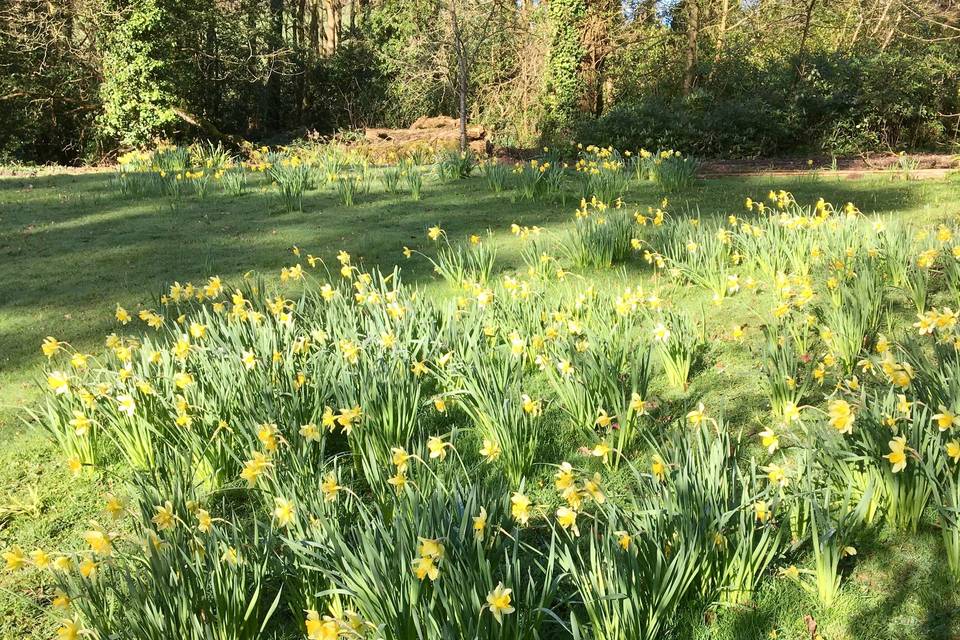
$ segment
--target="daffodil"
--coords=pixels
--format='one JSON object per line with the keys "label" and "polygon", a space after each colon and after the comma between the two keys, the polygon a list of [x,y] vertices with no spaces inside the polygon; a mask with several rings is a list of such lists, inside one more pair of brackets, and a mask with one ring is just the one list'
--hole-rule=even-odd
{"label": "daffodil", "polygon": [[398,470],[396,474],[388,478],[387,483],[394,487],[397,492],[401,491],[407,484],[407,478],[406,474],[402,471]]}
{"label": "daffodil", "polygon": [[651,474],[659,481],[663,481],[665,478],[666,470],[666,466],[661,457],[655,454],[652,458],[651,463]]}
{"label": "daffodil", "polygon": [[337,640],[343,637],[343,630],[338,620],[330,616],[324,616],[322,619],[317,611],[311,610],[307,612],[307,618],[305,623],[308,640]]}
{"label": "daffodil", "polygon": [[205,533],[209,533],[212,528],[213,519],[207,510],[201,508],[197,510],[196,514],[198,531]]}
{"label": "daffodil", "polygon": [[439,576],[439,570],[432,556],[418,557],[413,561],[413,565],[412,569],[417,578],[420,580],[427,578],[434,582]]}
{"label": "daffodil", "polygon": [[406,470],[409,458],[412,457],[403,448],[393,447],[391,450],[391,462],[396,466],[398,471],[402,472]]}
{"label": "daffodil", "polygon": [[[110,535],[100,530],[91,530],[83,533],[83,538],[93,552],[98,555],[106,557],[111,555],[112,551],[112,541]],[[159,524],[157,528],[161,528]]]}
{"label": "daffodil", "polygon": [[76,456],[72,456],[67,459],[67,466],[71,473],[75,476],[79,475],[83,469],[83,462]]}
{"label": "daffodil", "polygon": [[319,442],[321,439],[321,432],[315,423],[308,423],[301,426],[299,430],[299,433],[305,440],[313,442]]}
{"label": "daffodil", "polygon": [[698,403],[697,408],[687,413],[686,417],[692,426],[700,426],[707,418],[707,417],[703,403]]}
{"label": "daffodil", "polygon": [[638,415],[645,415],[647,408],[647,402],[637,393],[633,391],[629,405],[629,409],[634,413]]}
{"label": "daffodil", "polygon": [[485,507],[481,507],[478,516],[473,517],[473,529],[476,539],[483,539],[486,530],[488,515]]}
{"label": "daffodil", "polygon": [[662,343],[665,343],[669,341],[671,334],[670,330],[662,323],[659,323],[655,326],[653,336],[655,341]]}
{"label": "daffodil", "polygon": [[180,389],[183,389],[195,382],[192,375],[186,372],[181,371],[175,374],[173,380],[176,387]]}
{"label": "daffodil", "polygon": [[428,368],[424,362],[420,361],[421,362],[414,362],[411,368],[411,372],[417,377],[419,377],[424,374],[428,372]]}
{"label": "daffodil", "polygon": [[485,438],[479,453],[484,457],[487,462],[492,462],[498,458],[502,452],[501,447],[491,439]]}
{"label": "daffodil", "polygon": [[755,514],[757,521],[764,522],[769,519],[771,514],[769,506],[766,501],[758,501],[754,506]]}
{"label": "daffodil", "polygon": [[41,549],[38,548],[30,553],[31,562],[39,569],[44,570],[50,566],[51,560],[48,553]]}
{"label": "daffodil", "polygon": [[513,613],[515,609],[511,604],[511,599],[512,589],[506,588],[501,581],[487,596],[487,606],[498,623],[502,625],[502,616]]}
{"label": "daffodil", "polygon": [[907,414],[911,411],[912,403],[908,401],[904,394],[898,394],[897,411],[903,414]]}
{"label": "daffodil", "polygon": [[28,560],[26,555],[19,546],[12,546],[1,554],[0,555],[5,561],[5,569],[10,572],[17,571],[24,568],[28,565]]}
{"label": "daffodil", "polygon": [[427,446],[429,453],[429,457],[432,459],[437,459],[441,460],[445,459],[447,447],[453,446],[443,441],[439,436],[433,436],[428,439]]}
{"label": "daffodil", "polygon": [[79,571],[81,576],[87,579],[92,579],[96,576],[99,567],[93,559],[88,557],[82,560],[78,566]]}
{"label": "daffodil", "polygon": [[836,429],[841,434],[848,434],[852,432],[855,417],[855,413],[850,405],[844,400],[834,400],[829,403],[828,408],[829,424]]}
{"label": "daffodil", "polygon": [[70,426],[73,427],[76,435],[82,437],[87,435],[92,424],[92,421],[81,411],[73,410],[73,417],[69,422]]}
{"label": "daffodil", "polygon": [[[605,502],[605,496],[601,490],[601,478],[599,473],[595,473],[592,477],[584,481],[584,493],[587,495],[599,504]],[[568,498],[568,504],[570,501]]]}
{"label": "daffodil", "polygon": [[898,436],[889,441],[888,445],[891,452],[884,456],[892,464],[892,473],[898,473],[907,467],[906,444],[906,439],[902,436]]}
{"label": "daffodil", "polygon": [[605,428],[609,427],[612,423],[615,416],[611,416],[602,408],[601,408],[595,421],[595,425],[601,428]]}
{"label": "daffodil", "polygon": [[765,467],[761,467],[762,470],[767,473],[768,480],[773,484],[783,487],[788,484],[788,479],[785,470],[774,462]]}
{"label": "daffodil", "polygon": [[800,411],[796,404],[792,401],[787,401],[783,408],[783,419],[784,423],[789,424],[800,419]]}
{"label": "daffodil", "polygon": [[338,493],[343,487],[338,484],[336,476],[334,473],[330,472],[325,475],[321,485],[321,491],[324,497],[324,502],[332,502],[336,500]]}
{"label": "daffodil", "polygon": [[564,461],[559,467],[555,475],[555,488],[561,492],[565,492],[574,486],[574,478],[572,465],[568,462]]}
{"label": "daffodil", "polygon": [[257,360],[255,355],[252,351],[244,350],[241,355],[241,362],[243,366],[247,371],[251,371],[255,369],[257,365]]}
{"label": "daffodil", "polygon": [[48,359],[52,358],[62,347],[62,344],[56,339],[48,335],[43,341],[41,345],[41,351]]}
{"label": "daffodil", "polygon": [[960,426],[960,417],[942,404],[938,406],[938,413],[932,417],[941,433],[955,426]]}
{"label": "daffodil", "polygon": [[57,640],[78,640],[83,632],[83,630],[78,621],[74,619],[64,619],[56,632],[57,636]]}
{"label": "daffodil", "polygon": [[579,535],[579,530],[576,523],[577,512],[574,510],[564,506],[557,509],[556,516],[558,524],[564,529],[572,531],[575,535]]}
{"label": "daffodil", "polygon": [[154,507],[154,515],[152,521],[160,531],[171,529],[176,526],[176,518],[172,503],[168,500],[162,504]]}
{"label": "daffodil", "polygon": [[540,414],[541,406],[539,400],[533,400],[528,394],[522,394],[521,399],[522,407],[524,412],[529,415],[536,416]]}
{"label": "daffodil", "polygon": [[245,461],[240,475],[242,479],[246,480],[249,487],[255,486],[263,473],[270,465],[269,459],[262,452],[253,452],[252,459]]}
{"label": "daffodil", "polygon": [[591,455],[602,459],[605,465],[609,463],[609,457],[612,449],[606,442],[599,442],[591,451]]}
{"label": "daffodil", "polygon": [[290,526],[294,522],[296,512],[294,504],[288,499],[281,497],[274,498],[274,505],[273,515],[278,525],[285,528]]}
{"label": "daffodil", "polygon": [[431,556],[436,560],[439,560],[443,558],[445,554],[445,547],[438,539],[422,538],[419,538],[418,552],[421,557]]}
{"label": "daffodil", "polygon": [[526,525],[529,521],[530,515],[529,508],[531,503],[528,497],[519,492],[514,492],[511,498],[511,513],[513,518],[521,525]]}
{"label": "daffodil", "polygon": [[57,395],[62,395],[68,393],[69,389],[69,379],[67,375],[60,371],[54,371],[47,375],[47,379],[48,387]]}
{"label": "daffodil", "polygon": [[952,440],[946,444],[946,453],[948,457],[952,459],[955,464],[960,464],[960,441],[956,440]]}

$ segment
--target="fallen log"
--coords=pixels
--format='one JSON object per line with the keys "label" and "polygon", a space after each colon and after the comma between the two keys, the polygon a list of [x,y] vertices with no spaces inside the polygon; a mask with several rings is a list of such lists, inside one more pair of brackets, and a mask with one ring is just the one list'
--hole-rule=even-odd
{"label": "fallen log", "polygon": [[185,122],[199,129],[210,137],[223,142],[237,150],[248,149],[253,145],[239,136],[222,132],[212,123],[202,117],[179,108],[175,107],[171,110],[175,115]]}

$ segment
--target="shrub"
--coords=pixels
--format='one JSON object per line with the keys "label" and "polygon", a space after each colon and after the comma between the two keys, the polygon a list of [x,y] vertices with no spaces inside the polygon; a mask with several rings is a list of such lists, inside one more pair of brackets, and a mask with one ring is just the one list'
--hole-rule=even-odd
{"label": "shrub", "polygon": [[310,179],[310,167],[297,156],[277,157],[266,172],[276,187],[283,205],[288,212],[295,210],[302,211],[303,196],[308,186]]}
{"label": "shrub", "polygon": [[510,169],[508,165],[499,161],[495,158],[489,158],[479,162],[478,166],[481,174],[488,188],[495,193],[500,193],[505,189],[508,178],[510,174]]}
{"label": "shrub", "polygon": [[443,181],[455,181],[467,178],[472,174],[477,164],[476,159],[472,151],[461,152],[457,150],[448,150],[440,154],[437,159],[436,170],[439,178]]}

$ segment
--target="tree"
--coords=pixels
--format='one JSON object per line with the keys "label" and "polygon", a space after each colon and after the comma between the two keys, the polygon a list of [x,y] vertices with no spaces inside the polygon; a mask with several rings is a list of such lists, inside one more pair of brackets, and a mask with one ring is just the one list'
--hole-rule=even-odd
{"label": "tree", "polygon": [[545,85],[545,112],[544,135],[548,137],[567,131],[571,128],[579,110],[579,101],[583,89],[580,75],[581,65],[585,53],[582,42],[582,22],[587,10],[586,0],[551,0],[548,6],[549,17],[553,31],[551,42]]}
{"label": "tree", "polygon": [[179,103],[177,75],[173,68],[176,64],[174,28],[177,23],[175,16],[179,4],[178,0],[134,0],[130,3],[118,2],[113,5],[115,12],[111,27],[105,33],[103,49],[103,82],[100,87],[103,110],[100,120],[104,133],[115,138],[123,145],[138,145],[166,132],[178,119],[172,109]]}
{"label": "tree", "polygon": [[0,157],[17,157],[23,160],[70,162],[82,157],[97,157],[93,123],[101,108],[98,93],[101,76],[99,52],[94,45],[101,17],[100,4],[97,0],[73,0],[69,2],[26,0],[8,0],[0,5],[0,117],[5,124],[0,129]]}
{"label": "tree", "polygon": [[471,72],[481,48],[490,36],[494,25],[494,18],[501,7],[500,0],[488,0],[482,3],[475,0],[444,0],[450,23],[450,36],[456,61],[456,78],[455,82],[458,99],[460,142],[460,152],[466,152],[468,143],[467,129]]}

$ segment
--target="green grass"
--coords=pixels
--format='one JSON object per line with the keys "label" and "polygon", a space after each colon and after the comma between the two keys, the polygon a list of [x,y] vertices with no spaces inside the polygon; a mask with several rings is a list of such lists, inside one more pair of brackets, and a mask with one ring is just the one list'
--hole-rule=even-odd
{"label": "green grass", "polygon": [[[252,269],[277,279],[281,267],[298,261],[289,251],[294,244],[332,264],[336,251],[343,248],[368,266],[402,264],[405,277],[432,287],[435,280],[425,259],[404,260],[399,250],[405,245],[431,252],[425,228],[440,222],[452,239],[491,228],[500,247],[501,266],[519,266],[516,241],[509,235],[509,223],[546,226],[562,238],[561,226],[569,223],[576,203],[511,202],[510,193],[489,193],[480,177],[442,185],[429,180],[419,203],[375,190],[354,207],[341,207],[334,191],[308,192],[302,213],[284,213],[273,195],[254,190],[238,198],[216,193],[201,201],[187,197],[177,209],[162,199],[123,199],[114,193],[104,172],[75,175],[57,174],[0,179],[0,548],[17,543],[25,549],[70,547],[91,518],[99,517],[101,488],[69,476],[58,451],[21,421],[37,394],[35,380],[43,360],[39,345],[50,334],[90,353],[101,349],[103,336],[115,329],[113,306],[118,302],[132,312],[157,306],[157,298],[171,281],[199,281],[215,273],[230,283]],[[816,618],[824,638],[954,638],[960,636],[959,602],[940,563],[938,532],[926,531],[916,537],[881,537],[862,553],[839,603],[830,611],[821,611],[813,600],[782,577],[768,580],[751,608],[723,610],[709,624],[694,619],[695,638],[761,638],[775,630],[781,638],[805,638],[804,614]],[[671,199],[673,216],[698,211],[704,216],[743,213],[743,197],[764,198],[769,189],[788,189],[801,202],[813,202],[819,197],[840,204],[853,200],[865,213],[887,214],[928,223],[960,215],[957,181],[894,182],[885,180],[838,181],[806,178],[792,182],[759,178],[711,180]],[[710,407],[722,407],[729,422],[752,433],[764,408],[754,365],[756,345],[719,344],[715,339],[738,317],[751,324],[745,296],[726,301],[721,314],[705,306],[711,342],[707,368],[696,375],[690,397],[702,397]],[[43,638],[51,636],[36,572],[0,576],[0,638]],[[626,199],[630,206],[656,205],[662,197],[651,184],[633,188]],[[593,276],[601,285],[620,277],[609,273]],[[633,261],[626,272],[636,278],[643,266]]]}

